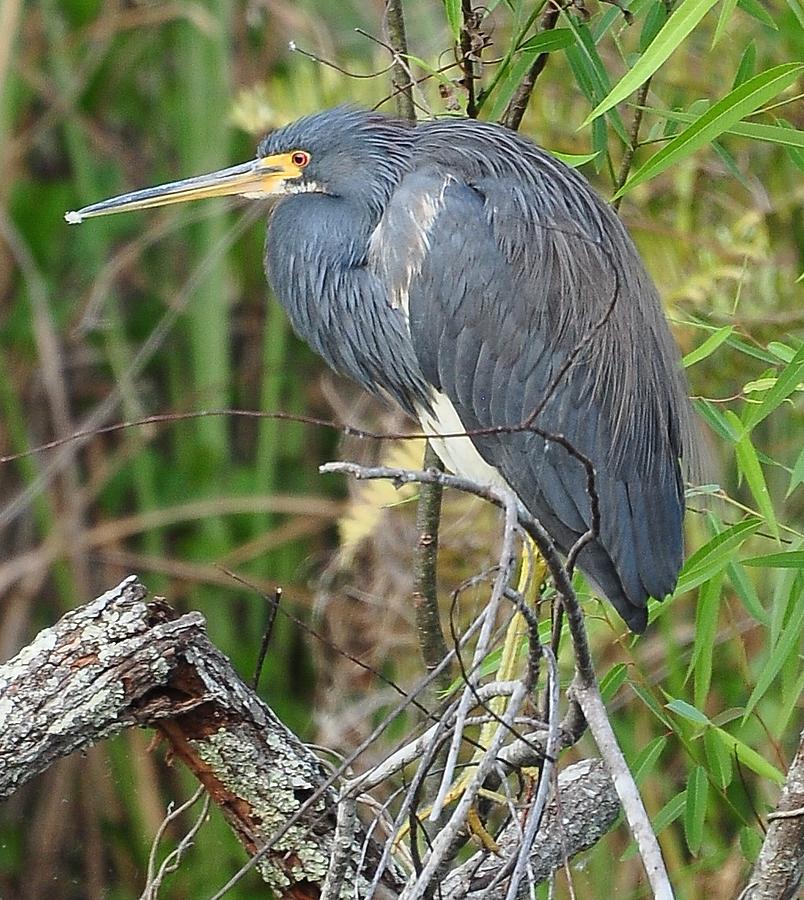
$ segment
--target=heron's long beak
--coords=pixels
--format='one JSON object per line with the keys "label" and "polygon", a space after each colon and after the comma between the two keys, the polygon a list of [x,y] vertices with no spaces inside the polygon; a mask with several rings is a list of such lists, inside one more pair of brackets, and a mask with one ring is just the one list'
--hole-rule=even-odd
{"label": "heron's long beak", "polygon": [[79,224],[86,218],[127,211],[144,209],[211,197],[234,195],[258,198],[278,193],[287,178],[299,177],[300,171],[290,160],[290,154],[277,154],[218,171],[120,195],[65,214],[65,220],[70,224]]}

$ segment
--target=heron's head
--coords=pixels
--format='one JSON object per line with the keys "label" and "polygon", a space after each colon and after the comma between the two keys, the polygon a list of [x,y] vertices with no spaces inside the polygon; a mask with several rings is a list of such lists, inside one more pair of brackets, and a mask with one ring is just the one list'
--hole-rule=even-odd
{"label": "heron's head", "polygon": [[408,169],[411,141],[409,125],[380,115],[349,107],[339,107],[300,119],[271,133],[261,141],[255,160],[219,171],[129,193],[96,203],[64,216],[70,224],[79,223],[85,218],[138,209],[144,209],[209,197],[235,195],[256,199],[310,192],[355,199],[378,215],[397,183]]}

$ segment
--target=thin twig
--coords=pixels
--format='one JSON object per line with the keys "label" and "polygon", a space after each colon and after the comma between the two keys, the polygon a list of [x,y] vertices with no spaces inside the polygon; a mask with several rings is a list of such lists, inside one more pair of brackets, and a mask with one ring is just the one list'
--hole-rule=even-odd
{"label": "thin twig", "polygon": [[252,686],[255,692],[258,691],[260,679],[273,631],[283,592],[282,587],[276,587],[273,598],[266,597],[265,600],[267,609],[266,614],[266,622],[255,667],[255,670],[252,682]]}
{"label": "thin twig", "polygon": [[[494,492],[497,504],[505,509],[505,522],[503,542],[498,573],[485,611],[483,625],[476,645],[471,667],[476,671],[489,651],[492,632],[498,609],[513,570],[514,553],[513,548],[517,512],[515,496],[510,492],[494,489],[488,489]],[[473,685],[471,676],[468,680],[469,688],[462,696],[458,714],[458,718],[446,762],[440,787],[430,815],[431,822],[437,821],[442,811],[452,784],[453,775],[463,738],[464,721],[474,701]],[[432,472],[433,476],[441,476],[444,480],[441,484],[454,486],[460,482],[466,481],[442,473]],[[472,489],[478,487],[470,482]]]}
{"label": "thin twig", "polygon": [[320,895],[320,900],[340,900],[343,881],[350,864],[353,859],[353,846],[357,825],[357,803],[355,799],[344,796],[339,796],[337,804],[336,826],[331,856],[327,873]]}
{"label": "thin twig", "polygon": [[[475,769],[451,816],[436,837],[421,874],[414,884],[406,887],[399,900],[421,900],[427,892],[431,881],[439,875],[442,863],[449,854],[457,833],[463,826],[470,810],[480,789],[496,763],[496,758],[506,734],[506,729],[500,728],[496,733],[486,753]],[[527,694],[526,684],[519,682],[515,688],[503,717],[506,726],[511,727]]]}
{"label": "thin twig", "polygon": [[[419,535],[414,560],[414,605],[419,643],[426,670],[430,672],[447,656],[447,647],[440,621],[437,591],[437,568],[438,536],[441,512],[442,488],[438,483],[422,485],[417,509],[416,526]],[[401,0],[388,0],[386,11],[388,38],[395,60],[402,60],[408,52],[405,26]],[[399,116],[415,122],[415,110],[412,93],[413,85],[404,66],[395,62],[392,77],[392,87],[396,94],[397,111]],[[443,470],[443,465],[428,440],[424,454],[423,467]],[[449,669],[445,669],[433,688],[445,689],[451,681]]]}
{"label": "thin twig", "polygon": [[[422,481],[438,483],[486,498],[506,510],[506,538],[515,530],[507,525],[512,508],[520,524],[534,540],[546,562],[562,600],[575,653],[576,673],[571,692],[572,699],[577,703],[592,731],[600,751],[610,770],[655,895],[660,900],[671,900],[673,895],[660,849],[640,796],[607,716],[597,683],[581,609],[566,569],[559,558],[557,549],[542,525],[514,500],[510,492],[478,485],[465,479],[434,471],[416,472],[388,467],[367,468],[348,463],[331,463],[321,467],[321,472],[347,472],[357,478],[386,478],[400,484]],[[415,889],[405,893],[405,900],[418,900],[423,894],[422,887],[439,867],[447,847],[441,833],[433,844],[438,850],[438,861],[428,860]],[[482,770],[492,751],[496,754],[504,735],[501,728],[478,769]],[[458,808],[468,812],[466,804],[473,801],[468,787],[458,804]],[[445,778],[438,798],[442,803],[446,799]],[[495,589],[486,612],[495,605]],[[483,625],[481,636],[489,627],[488,617]],[[488,646],[487,640],[484,645],[484,656]],[[507,582],[507,577],[503,582],[502,593]],[[471,783],[475,782],[477,770]]]}
{"label": "thin twig", "polygon": [[386,17],[388,40],[393,50],[392,86],[395,97],[397,113],[400,117],[412,121],[416,118],[412,89],[413,85],[406,67],[402,60],[408,55],[406,32],[402,7],[402,0],[387,0],[386,7]]}
{"label": "thin twig", "polygon": [[[153,840],[149,857],[146,885],[139,900],[156,900],[160,888],[165,876],[176,871],[186,850],[191,846],[194,839],[204,822],[208,814],[211,798],[202,784],[191,797],[177,808],[170,807]],[[193,806],[202,795],[205,795],[201,810],[193,825],[179,843],[167,856],[160,866],[158,871],[155,871],[157,854],[160,842],[168,826]]]}
{"label": "thin twig", "polygon": [[[416,629],[425,666],[428,672],[435,668],[447,654],[447,646],[440,620],[437,590],[437,562],[439,530],[443,489],[440,484],[434,483],[430,485],[422,485],[417,508],[416,523],[418,538],[413,562],[414,576],[414,605],[416,620]],[[443,465],[428,441],[425,452],[423,468],[443,471]],[[449,686],[451,675],[449,670],[445,670],[435,686],[442,690]]]}
{"label": "thin twig", "polygon": [[626,818],[636,843],[654,895],[657,900],[673,900],[674,896],[659,845],[632,774],[619,746],[596,682],[591,684],[582,684],[577,677],[570,689],[571,696],[579,703],[600,752],[610,772]]}
{"label": "thin twig", "polygon": [[[516,90],[508,104],[499,122],[512,130],[518,130],[532,94],[536,81],[546,66],[550,53],[544,52],[538,55]],[[540,25],[540,32],[553,30],[556,26],[561,9],[558,0],[549,0],[549,4],[542,18]]]}
{"label": "thin twig", "polygon": [[473,34],[477,31],[478,13],[472,8],[472,0],[461,0],[462,16],[463,23],[460,33],[460,63],[463,74],[463,84],[467,92],[466,115],[470,118],[476,118],[477,112],[475,89],[475,49],[473,45]]}
{"label": "thin twig", "polygon": [[[651,81],[651,76],[640,87],[637,96],[634,117],[627,147],[626,147],[616,185],[616,190],[619,191],[627,181],[636,151],[639,145],[639,134]],[[615,198],[611,205],[618,211],[622,201],[622,195]]]}
{"label": "thin twig", "polygon": [[[548,665],[548,733],[546,751],[542,765],[536,797],[528,811],[518,855],[509,884],[506,900],[516,900],[523,877],[526,875],[533,845],[547,801],[558,744],[559,734],[559,680],[556,660],[549,647],[540,647],[540,651],[546,658]],[[535,638],[538,642],[538,631]]]}

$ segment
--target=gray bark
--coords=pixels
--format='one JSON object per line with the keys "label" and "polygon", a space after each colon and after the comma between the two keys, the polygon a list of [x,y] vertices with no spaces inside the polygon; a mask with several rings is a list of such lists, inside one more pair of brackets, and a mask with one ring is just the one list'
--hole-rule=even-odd
{"label": "gray bark", "polygon": [[745,900],[791,900],[799,895],[804,869],[804,732],[802,732],[800,745],[788,771],[788,775],[782,790],[776,811],[770,817],[765,839],[748,884],[741,896]]}
{"label": "gray bark", "polygon": [[[188,766],[218,805],[267,884],[282,898],[318,898],[329,868],[336,839],[336,796],[332,778],[317,759],[252,691],[208,639],[201,614],[193,613],[178,617],[162,600],[148,600],[146,589],[132,576],[99,598],[67,614],[0,669],[0,798],[6,797],[59,759],[132,725],[154,727],[168,740],[173,754]],[[537,883],[574,854],[594,844],[610,827],[619,809],[612,782],[601,760],[584,760],[559,775],[560,802],[551,801],[534,846],[533,865]],[[354,886],[365,889],[379,855],[358,820],[340,896],[353,896]],[[504,857],[475,858],[455,869],[443,885],[444,897],[457,897],[487,884],[502,867]],[[402,893],[404,878],[393,866],[383,877],[379,896],[392,897]],[[503,847],[515,852],[517,832],[513,825],[503,837]],[[369,850],[361,865],[361,849],[367,842]]]}
{"label": "gray bark", "polygon": [[[131,576],[114,589],[85,606],[68,613],[0,669],[0,797],[5,797],[56,760],[133,725],[148,725],[161,731],[170,742],[174,756],[178,756],[204,785],[251,856],[258,854],[257,868],[268,885],[285,897],[310,897],[310,887],[322,884],[328,869],[334,829],[334,790],[326,789],[327,773],[317,758],[277,718],[236,673],[206,635],[203,618],[198,612],[178,617],[160,601],[146,603],[147,590]],[[318,792],[318,802],[307,803]]]}
{"label": "gray bark", "polygon": [[[620,806],[614,785],[602,759],[587,759],[568,767],[558,775],[559,800],[553,797],[546,810],[531,851],[531,870],[534,885],[542,883],[569,858],[598,842],[608,831],[620,812]],[[500,900],[506,896],[507,880],[493,883],[500,867],[500,859],[487,853],[477,853],[447,877],[442,889],[444,900],[476,895],[486,900]],[[519,837],[517,824],[508,826],[498,842],[503,858],[515,851]],[[519,896],[528,896],[529,885],[526,879],[521,885]]]}

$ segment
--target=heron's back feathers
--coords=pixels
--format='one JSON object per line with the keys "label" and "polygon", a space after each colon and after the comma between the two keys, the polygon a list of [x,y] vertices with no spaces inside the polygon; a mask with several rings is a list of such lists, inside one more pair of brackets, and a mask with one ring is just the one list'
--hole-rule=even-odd
{"label": "heron's back feathers", "polygon": [[[385,259],[390,244],[409,250],[406,266],[384,272],[391,295],[403,293],[413,346],[426,380],[449,398],[468,433],[503,426],[514,432],[472,436],[480,455],[496,468],[565,553],[593,522],[585,465],[550,435],[561,436],[593,466],[600,513],[599,535],[579,556],[579,565],[610,599],[633,631],[644,631],[648,597],[661,598],[673,590],[683,555],[682,533],[683,495],[680,464],[689,416],[678,359],[654,288],[620,222],[580,177],[514,135],[504,164],[486,165],[482,157],[487,127],[467,126],[472,135],[479,129],[476,148],[470,140],[451,140],[455,151],[425,152],[429,142],[455,130],[454,123],[426,126],[418,154],[422,166],[403,181],[374,237]],[[410,211],[426,208],[427,216],[414,221]]]}

